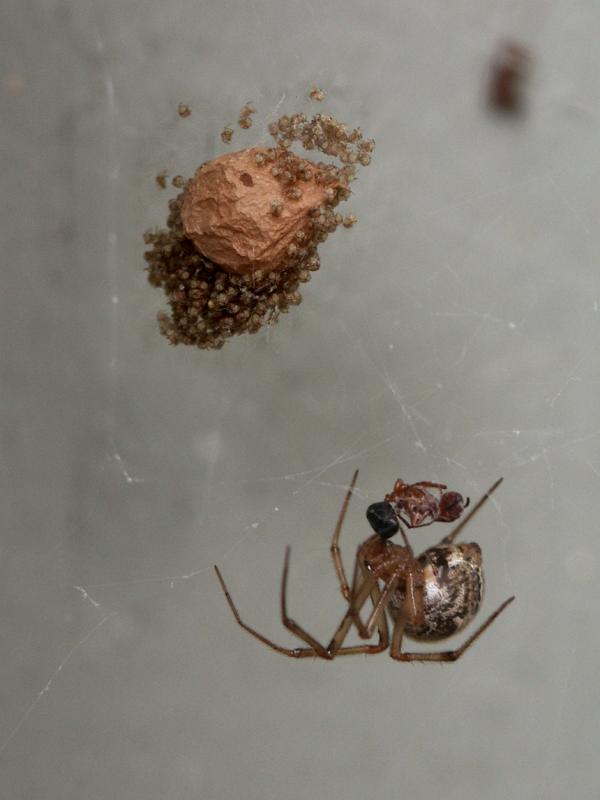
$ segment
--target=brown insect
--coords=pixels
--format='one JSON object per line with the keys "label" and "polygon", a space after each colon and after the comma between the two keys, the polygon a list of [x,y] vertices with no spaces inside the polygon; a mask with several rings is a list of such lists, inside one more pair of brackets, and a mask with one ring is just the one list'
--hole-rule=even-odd
{"label": "brown insect", "polygon": [[[215,570],[232,612],[239,625],[260,641],[276,651],[295,658],[316,657],[331,660],[339,655],[374,654],[390,648],[390,657],[400,661],[456,661],[514,599],[510,596],[458,649],[435,652],[401,652],[403,635],[419,641],[442,640],[463,629],[474,617],[481,603],[484,585],[481,550],[477,544],[453,544],[459,533],[502,482],[500,478],[453,530],[436,545],[415,556],[401,524],[414,528],[436,521],[451,521],[458,518],[466,504],[458,493],[446,492],[446,486],[427,482],[412,484],[397,481],[391,494],[383,501],[369,506],[366,516],[375,533],[357,548],[352,585],[348,583],[339,547],[339,539],[349,503],[358,475],[357,470],[346,494],[333,535],[330,548],[342,595],[349,605],[330,643],[324,646],[287,614],[287,583],[291,548],[286,549],[281,588],[281,614],[283,625],[305,643],[307,647],[289,648],[278,645],[242,621],[218,567]],[[375,644],[343,646],[352,625],[363,640],[371,639],[377,630],[379,641]],[[361,611],[369,599],[373,607],[366,623],[361,616]],[[404,544],[398,545],[389,540],[399,532]],[[386,613],[393,622],[391,643]],[[440,496],[436,498],[430,489],[436,490]],[[416,497],[421,505],[413,508]]]}
{"label": "brown insect", "polygon": [[511,41],[501,43],[496,52],[491,67],[488,89],[488,106],[493,110],[516,116],[522,113],[525,108],[525,87],[531,71],[532,59],[530,52],[524,45]]}
{"label": "brown insect", "polygon": [[[408,484],[399,478],[394,485],[393,491],[385,496],[385,502],[392,505],[397,516],[409,528],[421,527],[437,521],[450,522],[459,518],[463,511],[469,504],[469,499],[464,500],[458,492],[446,492],[446,485],[424,481]],[[431,489],[435,490],[440,495],[436,498]]]}

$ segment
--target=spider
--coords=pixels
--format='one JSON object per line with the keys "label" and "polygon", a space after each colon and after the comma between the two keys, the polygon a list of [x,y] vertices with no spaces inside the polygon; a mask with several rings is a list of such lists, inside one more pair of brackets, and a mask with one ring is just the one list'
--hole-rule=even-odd
{"label": "spider", "polygon": [[[497,480],[452,532],[435,545],[416,557],[400,523],[402,510],[411,515],[411,508],[397,508],[398,490],[404,498],[418,489],[438,488],[445,497],[445,486],[423,482],[412,485],[397,481],[389,500],[369,505],[366,516],[375,533],[359,546],[355,560],[352,584],[348,583],[339,547],[339,539],[349,503],[358,475],[356,470],[346,494],[332,537],[330,548],[341,592],[349,606],[330,642],[325,647],[287,614],[287,586],[291,548],[286,548],[281,587],[281,614],[283,625],[308,646],[292,648],[280,646],[243,622],[217,566],[215,570],[230,608],[238,624],[257,639],[275,651],[294,658],[319,657],[330,661],[338,656],[362,653],[373,654],[389,649],[391,658],[401,661],[455,661],[469,648],[515,598],[511,596],[501,604],[458,649],[433,652],[402,652],[403,635],[419,641],[436,641],[445,639],[463,629],[475,616],[483,595],[482,555],[478,544],[453,544],[462,529],[498,487],[503,479]],[[449,514],[441,500],[424,515],[413,517],[417,528],[429,516],[441,521],[451,521],[462,513],[462,497],[456,493],[446,493],[455,496]],[[379,642],[344,646],[348,632],[354,624],[361,639],[370,640],[377,629]],[[370,597],[372,609],[366,623],[361,617],[361,611]],[[404,545],[395,544],[389,540],[399,531]],[[394,623],[390,642],[386,609]]]}

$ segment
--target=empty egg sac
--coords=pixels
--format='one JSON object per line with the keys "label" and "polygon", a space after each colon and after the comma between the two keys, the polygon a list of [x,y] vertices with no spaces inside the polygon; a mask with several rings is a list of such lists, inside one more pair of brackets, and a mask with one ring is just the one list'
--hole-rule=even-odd
{"label": "empty egg sac", "polygon": [[[341,185],[331,186],[313,179],[299,179],[287,189],[269,167],[268,150],[264,148],[251,148],[219,157],[201,166],[186,187],[181,210],[184,231],[201,253],[231,273],[242,275],[258,271],[266,273],[286,266],[289,245],[293,243],[298,232],[309,234],[313,212],[329,200],[326,194],[327,188],[341,189]],[[302,158],[294,166],[301,168],[303,175],[310,165],[314,174],[314,166]],[[281,212],[275,216],[271,211],[273,202],[281,204]]]}

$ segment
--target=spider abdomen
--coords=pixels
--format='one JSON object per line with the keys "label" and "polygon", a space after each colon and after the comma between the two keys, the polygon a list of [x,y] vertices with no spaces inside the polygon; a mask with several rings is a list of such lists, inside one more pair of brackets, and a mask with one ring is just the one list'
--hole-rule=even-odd
{"label": "spider abdomen", "polygon": [[[408,619],[405,630],[407,635],[415,639],[432,641],[446,638],[461,630],[471,621],[477,612],[482,599],[484,583],[481,561],[481,550],[477,544],[443,545],[431,548],[423,553],[417,561],[422,569],[423,583],[422,588],[417,588],[418,593],[422,592],[422,613],[417,602],[417,608]],[[397,591],[389,606],[393,615],[400,609],[405,599],[403,592]]]}

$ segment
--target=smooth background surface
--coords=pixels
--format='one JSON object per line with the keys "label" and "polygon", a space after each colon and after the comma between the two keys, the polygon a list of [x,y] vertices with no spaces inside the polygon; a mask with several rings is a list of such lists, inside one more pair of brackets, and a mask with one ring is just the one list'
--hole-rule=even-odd
{"label": "smooth background surface", "polygon": [[[598,217],[600,16],[589,2],[243,2],[9,2],[0,34],[3,167],[2,438],[3,520],[0,551],[0,795],[8,800],[235,800],[391,797],[429,798],[596,797],[598,782],[598,503],[600,480]],[[282,112],[329,110],[377,139],[377,151],[345,209],[360,217],[354,230],[338,232],[322,249],[322,269],[305,289],[303,304],[271,330],[231,342],[217,354],[167,346],[154,321],[164,299],[144,279],[142,232],[164,220],[168,196],[153,183],[159,169],[189,175],[200,162],[225,151],[218,135],[249,99],[258,107],[253,129],[234,133],[239,148],[264,140],[265,123]],[[453,665],[400,665],[385,656],[296,662],[272,653],[235,626],[211,569],[218,561],[247,620],[283,644],[293,642],[278,620],[279,579],[285,546],[291,543],[290,612],[325,641],[344,610],[329,560],[328,541],[348,481],[356,467],[362,471],[342,541],[347,562],[367,532],[364,509],[390,488],[395,478],[440,480],[476,499],[501,474],[506,483],[467,534],[483,546],[488,583],[482,617],[513,592],[518,600],[461,662]],[[489,116],[481,103],[487,64],[500,37],[522,38],[536,55],[528,116],[517,124]],[[330,92],[325,106],[312,105],[305,96],[314,83]],[[442,526],[413,535],[417,548],[448,532]],[[180,99],[193,106],[189,120],[176,116]]]}

